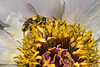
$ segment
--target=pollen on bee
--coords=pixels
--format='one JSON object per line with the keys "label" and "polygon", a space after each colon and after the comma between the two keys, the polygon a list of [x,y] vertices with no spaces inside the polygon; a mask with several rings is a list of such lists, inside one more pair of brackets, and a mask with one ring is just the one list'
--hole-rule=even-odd
{"label": "pollen on bee", "polygon": [[32,17],[32,20],[36,20],[37,18],[36,17]]}

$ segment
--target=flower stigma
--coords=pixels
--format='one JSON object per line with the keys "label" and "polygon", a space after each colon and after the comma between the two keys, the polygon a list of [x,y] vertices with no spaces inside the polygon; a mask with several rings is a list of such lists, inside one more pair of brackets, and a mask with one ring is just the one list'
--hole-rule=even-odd
{"label": "flower stigma", "polygon": [[[100,62],[98,60],[100,57],[97,53],[98,52],[98,48],[96,46],[98,45],[98,41],[97,43],[93,43],[96,41],[93,39],[92,38],[92,30],[91,30],[87,32],[86,33],[85,28],[81,28],[80,24],[76,24],[72,23],[68,25],[65,20],[61,22],[59,18],[58,19],[50,20],[50,17],[46,22],[46,24],[43,24],[43,22],[40,26],[39,23],[34,24],[30,24],[28,29],[30,34],[29,38],[28,39],[24,33],[23,36],[23,45],[17,48],[22,54],[13,58],[18,58],[18,60],[15,60],[15,61],[19,67],[93,67],[98,66],[98,65]],[[36,19],[36,18],[37,17],[33,18]],[[30,29],[31,27],[31,31]]]}

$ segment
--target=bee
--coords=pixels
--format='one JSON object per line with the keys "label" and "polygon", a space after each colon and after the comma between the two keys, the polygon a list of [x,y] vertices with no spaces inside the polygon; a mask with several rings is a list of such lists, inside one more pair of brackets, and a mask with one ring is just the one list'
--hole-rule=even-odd
{"label": "bee", "polygon": [[[25,32],[29,29],[29,24],[33,24],[38,23],[41,25],[43,21],[43,24],[46,24],[46,20],[47,18],[39,15],[36,11],[34,7],[29,3],[27,3],[28,9],[29,7],[32,11],[33,13],[34,11],[35,16],[27,19],[22,26],[22,31]],[[26,19],[25,16],[24,19]],[[41,22],[41,23],[38,22],[42,21]],[[31,28],[30,27],[30,29],[31,29]]]}

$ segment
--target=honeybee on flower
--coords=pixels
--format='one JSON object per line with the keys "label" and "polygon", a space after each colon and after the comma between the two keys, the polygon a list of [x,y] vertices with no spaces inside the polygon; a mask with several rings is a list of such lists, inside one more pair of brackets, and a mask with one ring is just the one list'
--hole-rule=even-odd
{"label": "honeybee on flower", "polygon": [[[27,3],[27,5],[30,9],[31,7],[31,9],[35,14],[36,16],[30,18],[25,21],[22,27],[22,30],[25,34],[25,31],[27,31],[29,27],[29,24],[36,24],[37,23],[39,25],[43,23],[44,24],[46,24],[46,17],[40,16],[36,11],[34,7],[29,3]],[[19,19],[19,21],[23,20],[21,19],[23,18]],[[23,19],[25,19],[24,16]],[[31,29],[31,28],[30,27],[30,29]]]}

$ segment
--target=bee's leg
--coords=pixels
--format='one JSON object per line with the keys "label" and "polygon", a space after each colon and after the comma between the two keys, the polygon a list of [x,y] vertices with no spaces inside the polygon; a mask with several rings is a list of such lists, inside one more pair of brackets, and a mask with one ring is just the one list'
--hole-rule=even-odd
{"label": "bee's leg", "polygon": [[44,26],[46,23],[46,18],[44,16],[42,19]]}
{"label": "bee's leg", "polygon": [[23,32],[23,36],[24,40],[26,37],[25,36],[25,32]]}
{"label": "bee's leg", "polygon": [[31,26],[30,28],[29,28],[31,32],[32,30]]}

